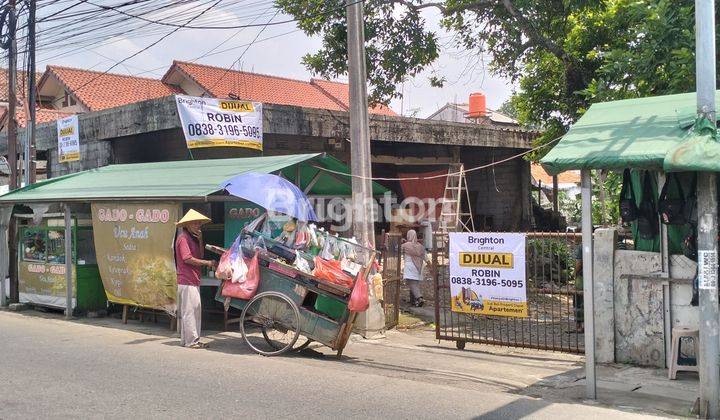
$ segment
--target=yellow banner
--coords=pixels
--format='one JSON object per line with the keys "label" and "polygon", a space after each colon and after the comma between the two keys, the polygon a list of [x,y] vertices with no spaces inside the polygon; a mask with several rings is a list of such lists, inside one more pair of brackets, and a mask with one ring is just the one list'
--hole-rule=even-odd
{"label": "yellow banner", "polygon": [[502,268],[514,268],[514,259],[512,253],[473,252],[461,252],[459,255],[461,267],[479,267]]}
{"label": "yellow banner", "polygon": [[171,203],[92,203],[92,215],[95,246],[99,270],[108,300],[117,303],[165,310],[174,314],[177,285],[173,246],[180,205]]}
{"label": "yellow banner", "polygon": [[71,153],[63,154],[59,156],[59,162],[62,163],[81,160],[80,159],[80,153],[78,152],[73,152]]}
{"label": "yellow banner", "polygon": [[514,317],[528,317],[528,309],[527,302],[512,302],[493,300],[485,300],[474,292],[467,288],[463,288],[461,292],[457,295],[452,297],[451,304],[451,310],[455,312],[460,312],[481,315],[488,315]]}
{"label": "yellow banner", "polygon": [[[19,280],[18,289],[22,301],[26,301],[37,304],[66,308],[66,268],[64,264],[52,264],[21,261],[18,266]],[[72,279],[73,285],[73,295],[76,296],[76,274],[73,267]]]}

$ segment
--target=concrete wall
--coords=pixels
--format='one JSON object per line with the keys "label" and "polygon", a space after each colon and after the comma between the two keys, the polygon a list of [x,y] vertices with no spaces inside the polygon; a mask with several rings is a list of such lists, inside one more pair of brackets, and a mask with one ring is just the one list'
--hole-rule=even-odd
{"label": "concrete wall", "polygon": [[[530,185],[529,164],[526,160],[519,158],[467,174],[467,181],[473,203],[473,212],[478,215],[475,220],[477,229],[514,231],[530,228]],[[488,165],[519,153],[519,149],[497,148],[464,148],[460,157],[466,168]]]}
{"label": "concrete wall", "polygon": [[[532,141],[539,133],[522,129],[419,119],[414,118],[371,115],[370,120],[370,133],[373,141],[418,144],[430,144],[464,146],[501,147],[529,149]],[[175,99],[170,96],[101,111],[79,114],[80,141],[107,140],[180,128]],[[344,139],[349,137],[349,113],[272,104],[264,104],[263,131],[271,134]],[[56,123],[39,124],[36,131],[38,151],[44,151],[57,146]],[[0,154],[5,154],[7,147],[6,136],[0,134]],[[24,141],[25,131],[21,130],[18,137],[20,142]]]}
{"label": "concrete wall", "polygon": [[662,277],[662,258],[660,253],[620,250],[616,249],[616,235],[613,229],[599,229],[595,232],[594,253],[594,276],[596,347],[596,361],[601,362],[617,362],[660,367],[665,367],[671,328],[679,326],[698,328],[699,308],[690,305],[692,294],[692,281],[696,274],[697,264],[681,255],[670,256],[670,277]]}

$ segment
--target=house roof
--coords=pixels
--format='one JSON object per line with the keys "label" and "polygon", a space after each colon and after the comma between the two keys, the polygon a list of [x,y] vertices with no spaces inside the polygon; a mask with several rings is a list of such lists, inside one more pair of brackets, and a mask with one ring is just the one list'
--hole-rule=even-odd
{"label": "house roof", "polygon": [[[8,80],[8,68],[0,68],[0,102],[8,102],[9,97]],[[26,77],[27,73],[23,71],[18,71],[17,78],[17,92],[18,97],[24,97],[23,88],[27,86],[27,81]],[[42,73],[36,73],[36,82],[37,84],[42,76]]]}
{"label": "house roof", "polygon": [[[519,124],[516,120],[510,117],[495,110],[487,109],[487,115],[491,122],[502,124]],[[452,108],[461,112],[462,112],[464,117],[467,118],[465,114],[469,113],[469,103],[447,103],[435,112],[426,119],[433,119],[433,117],[440,113],[447,108]]]}
{"label": "house roof", "polygon": [[[340,103],[346,110],[350,108],[349,89],[349,85],[345,83],[312,78],[309,83],[313,85]],[[381,115],[396,116],[398,115],[391,109],[385,105],[380,104],[370,107],[370,113]]]}
{"label": "house roof", "polygon": [[[181,72],[196,83],[211,96],[224,98],[232,94],[246,100],[277,104],[341,111],[347,111],[349,107],[348,85],[343,83],[314,79],[310,82],[295,79],[235,70],[218,67],[180,61],[175,61],[162,79],[167,84],[171,76],[176,70]],[[371,108],[371,113],[387,115],[397,115],[387,107],[381,106]]]}
{"label": "house roof", "polygon": [[[552,175],[548,174],[542,166],[538,163],[531,163],[531,173],[532,177],[536,182],[540,182],[544,185],[549,186],[553,184]],[[581,180],[580,170],[572,170],[564,172],[558,174],[558,184],[579,184]]]}
{"label": "house roof", "polygon": [[[36,111],[36,124],[51,122],[72,115],[72,112],[66,112],[52,109],[38,108]],[[27,121],[23,107],[18,106],[16,109],[16,121],[19,127],[21,128],[25,127]],[[7,117],[8,107],[0,107],[0,128],[4,128],[7,123]]]}
{"label": "house roof", "polygon": [[74,94],[80,102],[91,111],[96,111],[162,97],[181,92],[175,87],[169,86],[156,79],[109,73],[57,66],[47,66],[46,71],[38,84],[41,90],[49,77],[54,77],[66,89]]}

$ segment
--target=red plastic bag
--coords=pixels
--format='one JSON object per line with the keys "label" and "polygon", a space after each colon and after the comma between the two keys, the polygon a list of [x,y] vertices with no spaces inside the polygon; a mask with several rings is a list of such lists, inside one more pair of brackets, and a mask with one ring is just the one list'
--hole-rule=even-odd
{"label": "red plastic bag", "polygon": [[332,260],[326,260],[318,256],[314,258],[315,267],[313,271],[313,275],[318,278],[324,280],[350,288],[353,284],[353,278],[342,270],[340,261]]}
{"label": "red plastic bag", "polygon": [[260,280],[260,269],[258,257],[258,252],[256,252],[252,259],[245,261],[248,268],[248,271],[245,277],[245,280],[241,282],[224,281],[221,294],[222,296],[242,299],[247,300],[251,299],[256,294]]}
{"label": "red plastic bag", "polygon": [[359,273],[349,299],[348,306],[348,310],[352,312],[363,312],[369,308],[369,290],[366,279],[362,277],[363,273]]}

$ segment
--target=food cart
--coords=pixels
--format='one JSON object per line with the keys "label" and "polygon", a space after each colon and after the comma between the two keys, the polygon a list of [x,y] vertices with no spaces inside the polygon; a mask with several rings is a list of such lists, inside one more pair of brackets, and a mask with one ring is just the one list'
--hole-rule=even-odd
{"label": "food cart", "polygon": [[[303,349],[313,341],[326,345],[341,355],[351,332],[356,315],[350,301],[354,291],[367,294],[367,288],[354,288],[367,285],[371,271],[376,268],[374,250],[362,246],[353,241],[330,234],[308,223],[317,219],[304,193],[291,183],[277,176],[268,174],[245,174],[227,181],[224,188],[229,194],[252,201],[270,212],[281,212],[291,218],[285,225],[279,235],[274,234],[270,226],[272,217],[266,213],[246,225],[229,249],[207,248],[223,254],[217,273],[225,281],[215,297],[227,307],[233,307],[242,311],[238,320],[244,340],[257,353],[268,356],[278,355],[294,349]],[[237,283],[256,281],[258,283],[236,293],[229,290],[237,279]],[[295,346],[302,335],[303,339],[301,345]]]}

